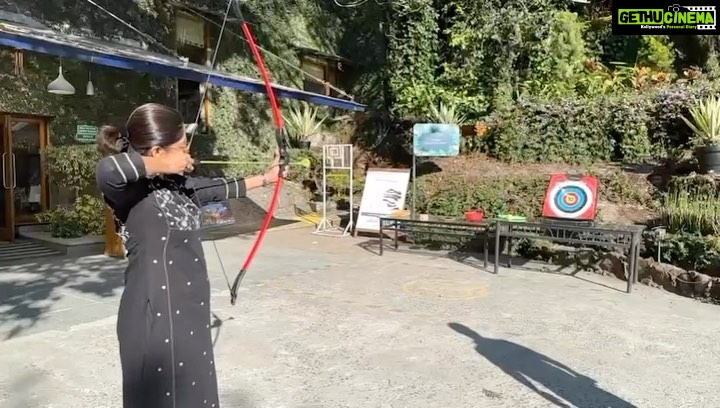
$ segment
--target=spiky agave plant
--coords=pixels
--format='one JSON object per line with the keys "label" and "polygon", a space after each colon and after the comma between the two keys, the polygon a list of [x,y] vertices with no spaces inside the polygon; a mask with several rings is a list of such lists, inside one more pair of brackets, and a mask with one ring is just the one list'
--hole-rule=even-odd
{"label": "spiky agave plant", "polygon": [[440,102],[438,106],[431,106],[430,111],[430,118],[437,123],[462,125],[466,121],[466,117],[457,111],[456,105],[451,104],[447,104]]}
{"label": "spiky agave plant", "polygon": [[684,116],[680,116],[683,120],[690,128],[694,132],[696,137],[692,140],[695,147],[720,144],[720,98],[712,96],[701,101],[689,110],[692,121]]}
{"label": "spiky agave plant", "polygon": [[289,136],[296,143],[300,141],[307,140],[321,132],[323,124],[327,118],[327,116],[318,119],[318,108],[304,104],[299,107],[294,107],[288,110],[288,113],[284,117]]}

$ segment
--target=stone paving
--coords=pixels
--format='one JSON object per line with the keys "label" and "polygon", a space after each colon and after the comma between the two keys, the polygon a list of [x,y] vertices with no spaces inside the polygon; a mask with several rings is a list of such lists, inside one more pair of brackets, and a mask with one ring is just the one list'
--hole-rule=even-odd
{"label": "stone paving", "polygon": [[[380,258],[371,238],[329,238],[312,235],[308,229],[270,231],[241,291],[237,306],[230,306],[227,289],[212,243],[204,243],[213,285],[214,338],[223,407],[272,408],[447,408],[632,407],[667,408],[720,406],[720,395],[715,391],[720,351],[718,308],[641,286],[631,295],[623,293],[624,282],[582,272],[574,277],[565,274],[503,269],[499,276],[432,254],[388,252]],[[0,406],[10,408],[33,407],[121,407],[120,372],[115,334],[115,315],[122,288],[123,262],[98,256],[78,259],[57,258],[0,267]],[[255,237],[243,236],[217,241],[217,248],[232,280]]]}

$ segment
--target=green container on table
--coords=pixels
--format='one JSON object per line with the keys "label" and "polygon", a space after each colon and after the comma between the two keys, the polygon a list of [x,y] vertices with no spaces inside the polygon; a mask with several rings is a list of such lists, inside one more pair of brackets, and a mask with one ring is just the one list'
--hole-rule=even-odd
{"label": "green container on table", "polygon": [[499,219],[512,222],[527,222],[527,217],[518,215],[506,214],[500,214],[496,217]]}

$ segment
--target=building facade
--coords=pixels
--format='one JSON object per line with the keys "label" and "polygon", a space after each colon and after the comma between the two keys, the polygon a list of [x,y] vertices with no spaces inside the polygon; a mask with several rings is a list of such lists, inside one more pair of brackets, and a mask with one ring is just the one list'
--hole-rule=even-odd
{"label": "building facade", "polygon": [[[68,204],[74,197],[61,180],[50,177],[42,154],[49,145],[73,145],[87,149],[94,141],[93,130],[105,123],[119,124],[141,103],[156,102],[176,107],[184,114],[187,123],[193,123],[200,111],[201,133],[212,137],[199,137],[196,148],[205,154],[239,155],[231,149],[251,149],[258,132],[271,127],[267,117],[249,120],[252,109],[264,110],[266,102],[256,96],[219,88],[204,94],[203,83],[120,69],[0,45],[0,154],[2,158],[3,186],[0,201],[0,240],[12,239],[18,226],[37,223],[37,215],[57,205]],[[209,66],[218,43],[217,66],[226,71],[255,77],[255,66],[241,37],[237,19],[230,18],[222,40],[218,42],[226,1],[207,1],[202,7],[190,2],[155,0],[74,1],[72,6],[61,0],[0,0],[0,26],[32,28],[77,36],[179,57],[193,63]],[[309,46],[305,40],[295,44],[266,44],[276,38],[262,37],[267,47],[284,50],[265,58],[279,83],[335,97],[348,63],[344,59]],[[243,143],[235,142],[243,133],[247,134]],[[281,62],[295,69],[278,69]],[[246,128],[238,124],[251,121],[252,125]],[[224,140],[219,134],[232,138]]]}

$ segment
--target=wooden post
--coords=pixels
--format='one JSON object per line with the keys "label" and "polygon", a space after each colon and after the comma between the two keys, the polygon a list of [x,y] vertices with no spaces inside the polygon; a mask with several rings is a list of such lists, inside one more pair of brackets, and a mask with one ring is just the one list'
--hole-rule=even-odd
{"label": "wooden post", "polygon": [[116,258],[125,258],[125,248],[120,237],[116,232],[114,219],[110,208],[106,206],[105,209],[105,255]]}

